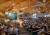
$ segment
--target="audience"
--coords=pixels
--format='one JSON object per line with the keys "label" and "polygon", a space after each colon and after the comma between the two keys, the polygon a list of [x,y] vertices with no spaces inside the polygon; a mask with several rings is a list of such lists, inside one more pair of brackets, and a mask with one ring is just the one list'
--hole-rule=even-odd
{"label": "audience", "polygon": [[[42,35],[42,34],[46,35],[50,34],[50,18],[46,18],[42,17],[40,18],[39,16],[39,19],[28,18],[24,18],[24,20],[22,19],[24,22],[22,24],[25,29],[29,32],[33,34],[31,35]],[[18,35],[18,34],[20,27],[19,28],[20,24],[15,22],[15,23],[10,22],[4,23],[6,22],[0,22],[0,34],[3,35]],[[28,21],[25,21],[26,20]]]}
{"label": "audience", "polygon": [[[24,19],[29,21],[24,21],[23,24],[23,26],[26,30],[32,32],[32,35],[38,35],[36,34],[41,35],[47,33],[49,30],[50,32],[50,24],[49,20],[50,22],[49,18],[39,17],[39,19],[32,19],[28,18],[30,19]],[[34,22],[34,20],[35,20],[35,21]],[[30,30],[31,30],[32,31],[30,31]]]}
{"label": "audience", "polygon": [[18,35],[19,28],[16,27],[20,25],[17,23],[9,23],[11,22],[5,23],[1,23],[0,21],[0,34],[3,35]]}

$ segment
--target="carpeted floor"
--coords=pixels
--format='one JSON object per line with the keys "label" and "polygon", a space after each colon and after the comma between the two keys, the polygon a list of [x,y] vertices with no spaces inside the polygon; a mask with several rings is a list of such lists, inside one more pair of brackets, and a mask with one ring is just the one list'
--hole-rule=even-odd
{"label": "carpeted floor", "polygon": [[19,33],[19,35],[29,35],[31,34],[27,31],[22,27],[21,26]]}

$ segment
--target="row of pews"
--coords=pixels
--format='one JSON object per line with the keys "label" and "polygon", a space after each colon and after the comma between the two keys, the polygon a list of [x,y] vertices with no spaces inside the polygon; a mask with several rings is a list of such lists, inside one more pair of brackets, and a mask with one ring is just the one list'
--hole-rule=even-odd
{"label": "row of pews", "polygon": [[[40,21],[36,20],[37,22],[36,23],[31,23],[30,20],[27,21],[25,21],[22,23],[23,26],[28,32],[33,33],[31,35],[50,35],[50,30],[48,30],[49,19],[48,18],[46,19],[46,18],[39,18],[40,19]],[[44,32],[42,32],[43,30]],[[45,31],[47,31],[45,32]],[[42,19],[43,19],[43,20]],[[41,32],[42,32],[42,33]]]}

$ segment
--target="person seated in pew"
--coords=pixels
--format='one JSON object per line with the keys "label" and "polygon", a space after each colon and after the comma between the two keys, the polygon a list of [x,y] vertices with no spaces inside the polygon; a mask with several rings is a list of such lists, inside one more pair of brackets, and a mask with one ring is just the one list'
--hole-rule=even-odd
{"label": "person seated in pew", "polygon": [[50,35],[50,32],[48,32],[44,35]]}
{"label": "person seated in pew", "polygon": [[28,31],[31,32],[32,28],[33,27],[29,25],[28,27]]}
{"label": "person seated in pew", "polygon": [[40,30],[42,28],[39,26],[40,25],[36,26],[37,30]]}
{"label": "person seated in pew", "polygon": [[39,31],[39,35],[41,35],[47,32],[48,31],[46,25],[45,26],[44,24],[43,29],[40,33]]}
{"label": "person seated in pew", "polygon": [[24,28],[25,27],[25,23],[23,23]]}
{"label": "person seated in pew", "polygon": [[32,25],[29,25],[28,28],[31,29],[32,29]]}
{"label": "person seated in pew", "polygon": [[29,25],[25,24],[25,28],[26,27]]}
{"label": "person seated in pew", "polygon": [[33,26],[33,30],[37,31],[35,30],[39,30],[42,29],[38,26],[34,27]]}
{"label": "person seated in pew", "polygon": [[34,30],[32,30],[34,34],[35,31],[36,34],[40,31],[41,27],[37,25],[36,27],[36,24],[32,29]]}
{"label": "person seated in pew", "polygon": [[32,31],[32,35],[37,35],[36,29],[37,31],[36,26],[34,26]]}

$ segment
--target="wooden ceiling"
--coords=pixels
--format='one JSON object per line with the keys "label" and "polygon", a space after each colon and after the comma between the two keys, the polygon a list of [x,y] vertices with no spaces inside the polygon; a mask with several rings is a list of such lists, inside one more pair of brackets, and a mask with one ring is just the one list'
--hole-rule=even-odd
{"label": "wooden ceiling", "polygon": [[35,2],[34,1],[30,1],[30,2],[29,4],[29,0],[16,0],[14,1],[15,0],[7,2],[6,2],[2,4],[0,4],[1,11],[3,8],[4,10],[7,9],[11,9],[13,6],[13,1],[15,3],[16,9],[19,9],[25,7],[27,8],[29,5],[34,5]]}
{"label": "wooden ceiling", "polygon": [[0,4],[10,1],[12,0],[0,0]]}
{"label": "wooden ceiling", "polygon": [[[35,10],[37,7],[43,7],[43,3],[42,3],[43,1],[42,0],[2,0],[0,1],[0,11],[7,11],[8,10],[9,12],[19,12],[19,10],[22,10],[22,12],[28,11],[28,12],[35,12],[33,10],[37,11]],[[47,0],[47,2],[46,3],[48,3],[48,4],[46,4],[46,8],[50,9],[50,2],[49,2],[50,0]],[[15,5],[13,6],[13,1]],[[49,2],[49,3],[48,2]],[[49,7],[48,6],[49,6]]]}
{"label": "wooden ceiling", "polygon": [[[46,3],[50,1],[50,0],[46,0]],[[42,2],[44,1],[42,0],[37,0]]]}
{"label": "wooden ceiling", "polygon": [[[43,6],[43,0],[0,0],[0,12],[4,12],[7,11],[13,13],[20,13],[19,9],[20,10],[22,10],[21,14],[22,13],[26,13],[27,11],[27,13],[31,12],[30,16],[31,14],[32,16],[32,14],[37,12],[36,9],[36,8],[43,9],[44,4]],[[50,12],[50,0],[46,0],[45,8]],[[5,18],[7,18],[5,16],[1,15],[0,16],[1,16]],[[16,5],[13,5],[13,1],[14,3]],[[41,14],[41,13],[40,12],[40,14]]]}

